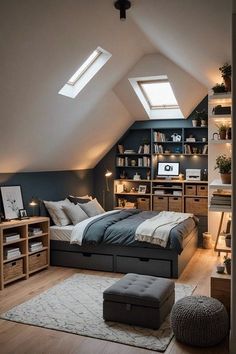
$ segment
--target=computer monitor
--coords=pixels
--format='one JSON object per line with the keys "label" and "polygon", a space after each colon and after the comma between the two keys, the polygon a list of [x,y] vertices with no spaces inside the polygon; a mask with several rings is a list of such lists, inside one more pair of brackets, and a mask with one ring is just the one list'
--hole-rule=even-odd
{"label": "computer monitor", "polygon": [[180,163],[178,162],[158,162],[157,167],[157,176],[160,177],[164,177],[168,178],[173,177],[178,177],[179,175],[179,171]]}

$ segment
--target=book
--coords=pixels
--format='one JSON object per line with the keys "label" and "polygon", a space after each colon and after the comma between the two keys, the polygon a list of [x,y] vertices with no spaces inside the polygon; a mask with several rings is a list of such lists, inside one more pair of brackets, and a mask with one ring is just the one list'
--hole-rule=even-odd
{"label": "book", "polygon": [[124,152],[124,146],[120,144],[118,144],[118,150],[120,154],[123,154]]}
{"label": "book", "polygon": [[6,243],[8,242],[15,241],[20,239],[20,235],[19,234],[15,234],[13,235],[5,235],[4,239]]}
{"label": "book", "polygon": [[15,252],[14,252],[6,255],[6,259],[8,260],[13,258],[21,256],[21,252],[19,251]]}

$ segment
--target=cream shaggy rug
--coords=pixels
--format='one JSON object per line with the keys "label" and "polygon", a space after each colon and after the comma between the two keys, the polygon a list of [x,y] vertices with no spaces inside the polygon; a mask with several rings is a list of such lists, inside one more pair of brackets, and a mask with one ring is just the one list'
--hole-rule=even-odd
{"label": "cream shaggy rug", "polygon": [[[161,352],[165,351],[173,336],[168,317],[162,325],[159,330],[154,330],[111,322],[104,322],[102,310],[103,300],[103,291],[119,279],[115,278],[80,274],[76,274],[39,295],[24,303],[15,307],[7,312],[1,315],[2,319],[28,324],[71,333],[100,339],[148,349]],[[191,295],[194,289],[191,285],[176,284],[175,290],[176,296],[176,301],[185,296]]]}

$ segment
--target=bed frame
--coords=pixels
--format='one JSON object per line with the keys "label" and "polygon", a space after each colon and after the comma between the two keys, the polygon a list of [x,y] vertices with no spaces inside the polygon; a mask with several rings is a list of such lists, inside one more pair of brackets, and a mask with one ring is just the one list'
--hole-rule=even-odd
{"label": "bed frame", "polygon": [[151,247],[124,247],[113,245],[102,244],[100,245],[86,245],[82,246],[76,245],[72,245],[68,242],[51,240],[51,265],[103,271],[125,273],[136,273],[171,278],[178,278],[181,273],[197,249],[197,240],[198,232],[196,227],[184,240],[184,248],[180,256],[176,251],[169,249],[162,249],[155,246]]}

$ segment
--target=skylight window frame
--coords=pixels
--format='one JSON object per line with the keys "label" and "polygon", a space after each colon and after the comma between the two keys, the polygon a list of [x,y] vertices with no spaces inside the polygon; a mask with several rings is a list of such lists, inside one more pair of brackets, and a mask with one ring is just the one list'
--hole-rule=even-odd
{"label": "skylight window frame", "polygon": [[[111,57],[113,55],[106,50],[98,46],[87,58],[80,66],[76,71],[58,92],[58,94],[74,99],[84,88],[93,78],[103,67]],[[96,50],[99,54],[94,57],[90,62],[89,59]],[[85,66],[82,71],[79,69],[85,65]],[[88,61],[88,65],[84,64]]]}
{"label": "skylight window frame", "polygon": [[[164,83],[168,83],[173,91],[173,90],[170,83],[168,79],[154,79],[150,80],[145,80],[137,81],[137,82],[142,93],[149,106],[150,110],[173,109],[179,109],[179,105],[178,104],[168,105],[164,105],[166,104],[155,106],[157,105],[152,105],[148,96],[145,90],[142,86],[142,84],[151,84],[156,83],[154,84]],[[174,95],[174,92],[173,93]],[[175,98],[175,95],[174,96]]]}
{"label": "skylight window frame", "polygon": [[[85,61],[71,77],[67,82],[68,85],[74,86],[80,79],[89,69],[102,54],[103,52],[98,48],[95,49],[91,54]],[[88,63],[82,71],[77,76],[76,73],[81,70],[80,69],[88,60]],[[96,51],[96,54],[94,58],[91,61],[89,60],[90,58]],[[75,79],[73,81],[72,79],[75,75]]]}

